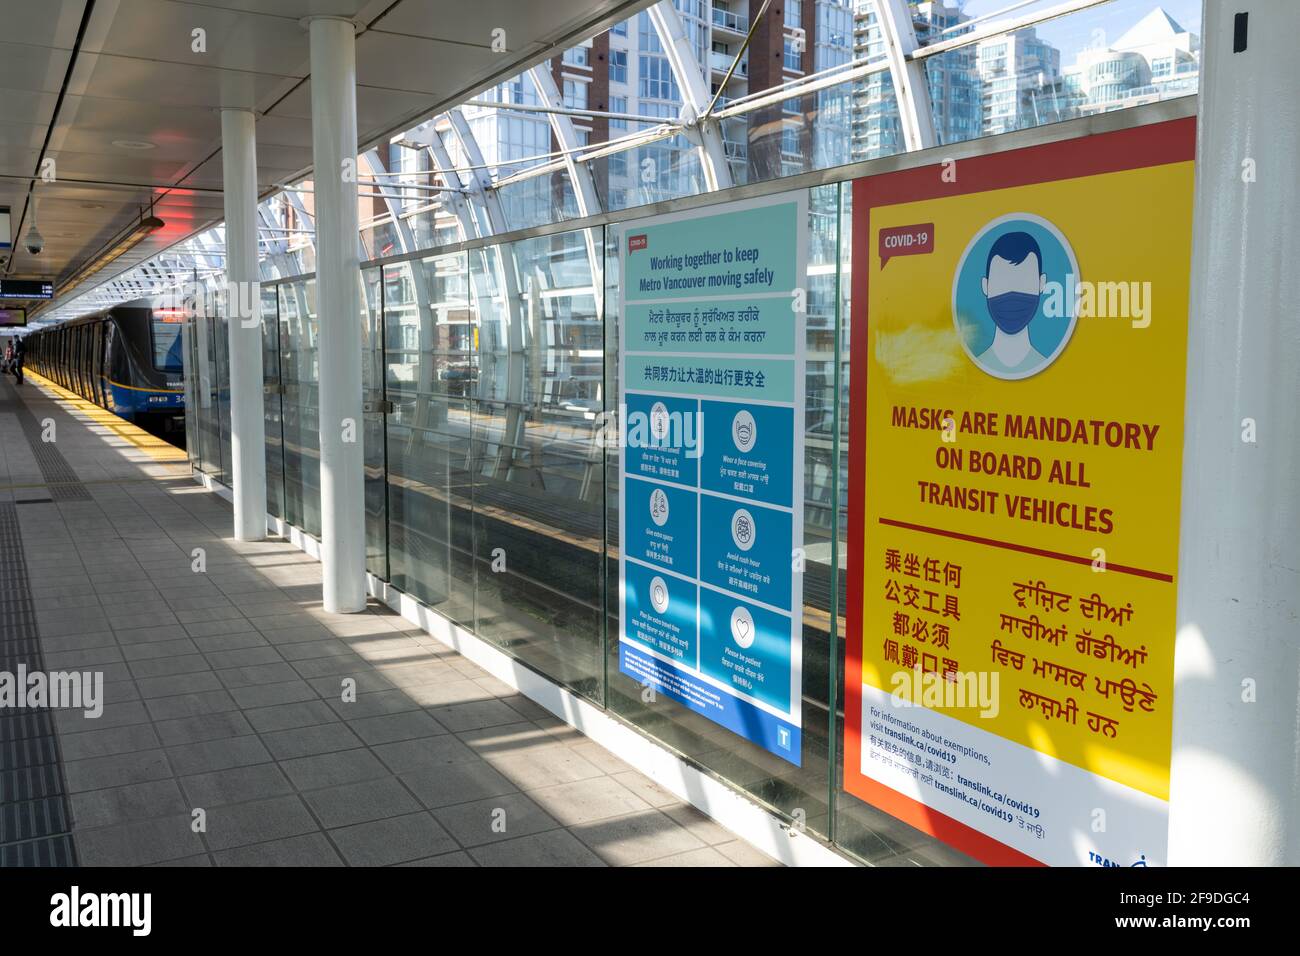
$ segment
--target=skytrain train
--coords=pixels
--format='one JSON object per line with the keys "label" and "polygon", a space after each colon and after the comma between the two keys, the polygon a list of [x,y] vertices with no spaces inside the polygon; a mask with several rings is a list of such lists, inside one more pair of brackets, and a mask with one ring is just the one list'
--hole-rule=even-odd
{"label": "skytrain train", "polygon": [[146,430],[167,437],[184,433],[184,397],[181,331],[185,317],[182,310],[155,308],[151,300],[143,299],[125,303],[52,327],[26,335],[26,367]]}

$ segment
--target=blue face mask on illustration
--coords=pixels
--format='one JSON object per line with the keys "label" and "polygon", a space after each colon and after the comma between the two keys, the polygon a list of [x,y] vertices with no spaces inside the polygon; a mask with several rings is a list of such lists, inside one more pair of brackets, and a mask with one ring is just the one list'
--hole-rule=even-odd
{"label": "blue face mask on illustration", "polygon": [[1037,294],[1009,291],[987,298],[988,312],[999,330],[1009,335],[1015,335],[1024,329],[1036,315],[1041,297]]}

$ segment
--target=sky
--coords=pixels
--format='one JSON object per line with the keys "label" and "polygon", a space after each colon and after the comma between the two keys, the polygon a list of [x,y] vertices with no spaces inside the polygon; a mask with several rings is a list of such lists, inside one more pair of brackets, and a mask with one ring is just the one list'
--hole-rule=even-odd
{"label": "sky", "polygon": [[[1038,35],[1062,51],[1062,67],[1073,62],[1078,51],[1089,46],[1095,30],[1103,30],[1107,42],[1113,42],[1152,10],[1161,7],[1179,24],[1193,33],[1200,34],[1201,0],[1113,0],[1100,6],[1051,21],[1036,28]],[[966,0],[962,8],[973,17],[1009,6],[1014,0]],[[1058,5],[1061,0],[1041,0],[1036,4],[1013,12],[1007,17],[1015,18]]]}

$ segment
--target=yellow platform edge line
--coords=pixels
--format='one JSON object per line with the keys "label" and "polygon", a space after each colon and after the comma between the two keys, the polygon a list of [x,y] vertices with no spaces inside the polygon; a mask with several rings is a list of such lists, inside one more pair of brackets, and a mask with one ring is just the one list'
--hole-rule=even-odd
{"label": "yellow platform edge line", "polygon": [[97,424],[107,428],[115,434],[155,460],[164,463],[179,463],[189,461],[185,450],[177,448],[59,385],[39,374],[29,370],[24,370],[24,377],[56,398],[71,405],[79,412]]}

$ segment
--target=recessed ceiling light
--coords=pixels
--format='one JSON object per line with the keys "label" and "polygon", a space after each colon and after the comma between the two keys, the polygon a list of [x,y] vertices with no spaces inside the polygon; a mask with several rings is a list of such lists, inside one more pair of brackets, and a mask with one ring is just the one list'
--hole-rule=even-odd
{"label": "recessed ceiling light", "polygon": [[123,149],[134,150],[147,150],[155,148],[156,144],[147,141],[122,139],[112,141],[112,145]]}
{"label": "recessed ceiling light", "polygon": [[80,208],[90,210],[105,208],[103,204],[94,202],[84,202],[80,204]]}

